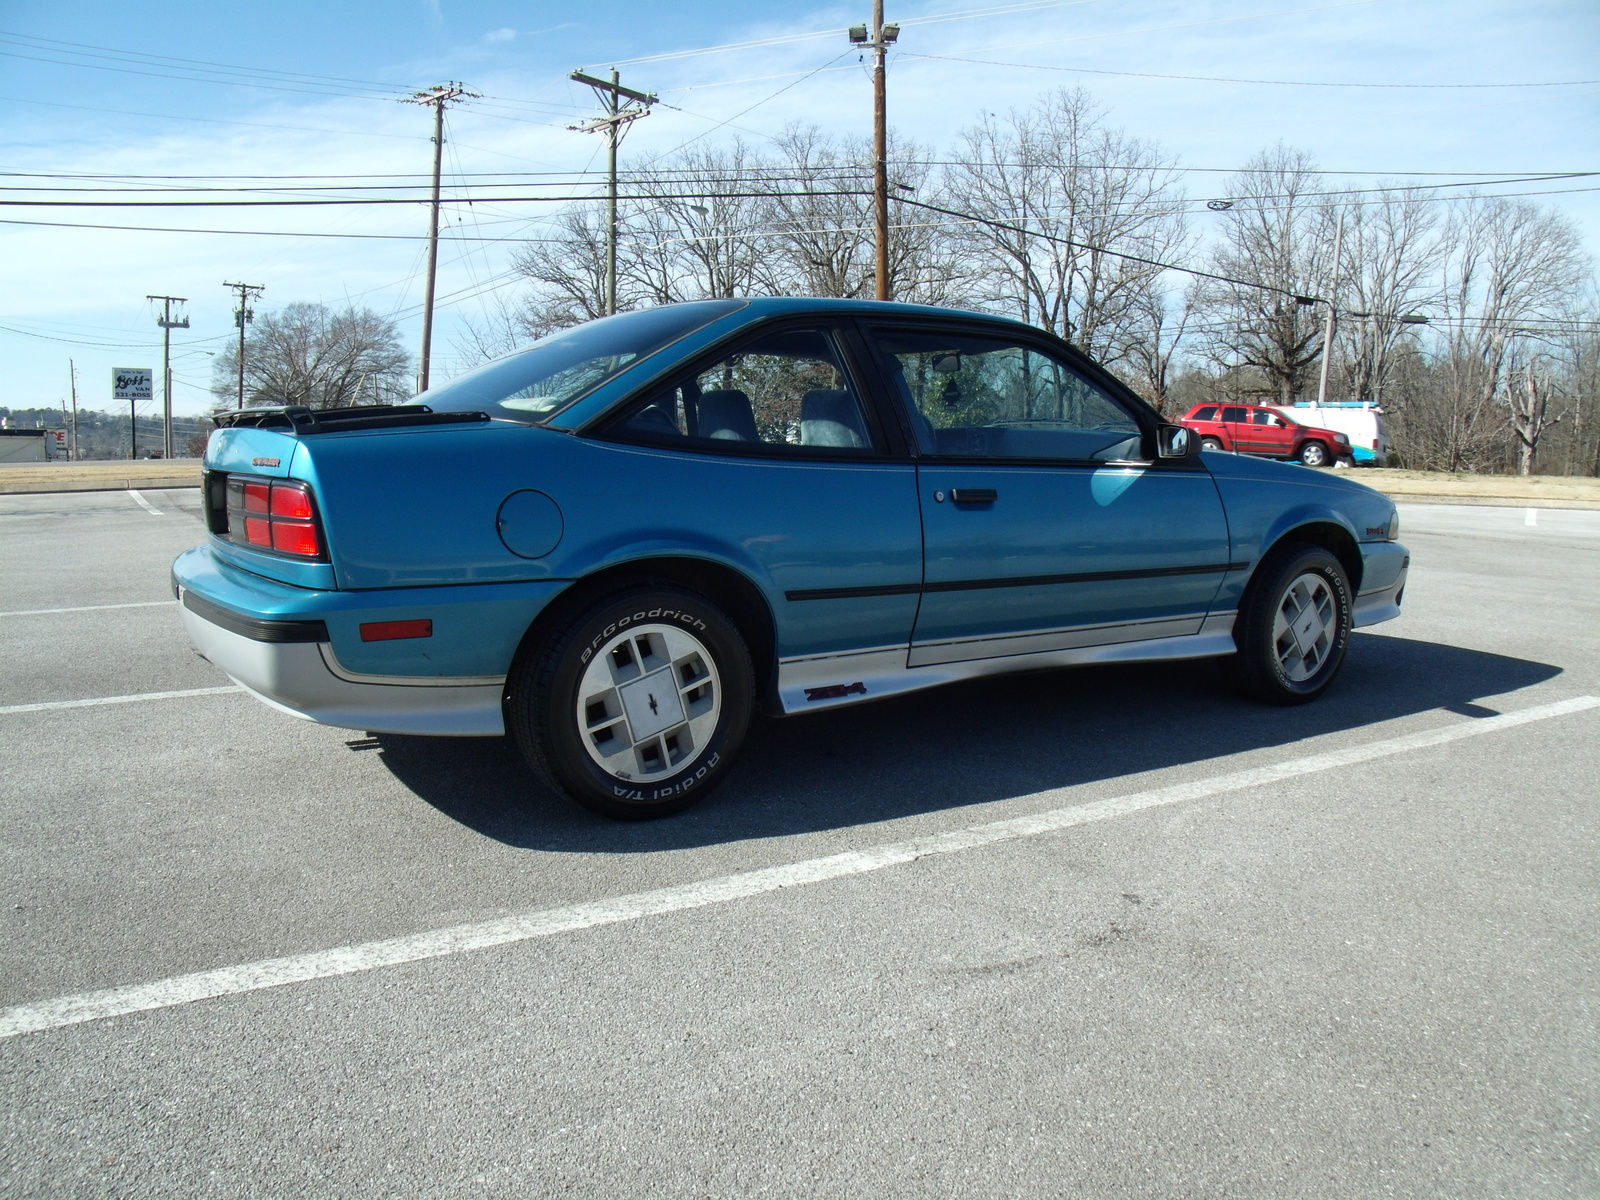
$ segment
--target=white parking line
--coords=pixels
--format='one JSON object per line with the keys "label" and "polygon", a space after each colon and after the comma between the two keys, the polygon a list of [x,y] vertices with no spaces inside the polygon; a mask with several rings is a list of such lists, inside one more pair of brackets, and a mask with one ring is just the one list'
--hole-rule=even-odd
{"label": "white parking line", "polygon": [[[106,1018],[468,952],[732,901],[782,889],[871,872],[906,862],[1044,834],[1162,806],[1252,788],[1600,707],[1600,697],[1586,696],[1199,780],[850,852],[560,908],[194,973],[153,982],[23,1004],[0,1012],[0,1038],[65,1027]],[[1038,795],[1064,795],[1065,788]]]}
{"label": "white parking line", "polygon": [[1529,508],[1525,510],[1524,524],[1528,527],[1536,527],[1538,511],[1536,508]]}
{"label": "white parking line", "polygon": [[236,685],[223,686],[87,699],[0,706],[0,715],[15,714],[132,703],[146,701],[221,694],[237,692],[243,693],[244,689]]}
{"label": "white parking line", "polygon": [[128,493],[140,506],[153,515],[162,515],[162,510],[157,509],[146,499],[142,495],[138,490],[128,489]]}
{"label": "white parking line", "polygon": [[0,613],[0,618],[41,615],[50,615],[68,613],[176,605],[177,600],[164,600],[162,601],[140,602],[69,607],[35,610],[19,610]]}

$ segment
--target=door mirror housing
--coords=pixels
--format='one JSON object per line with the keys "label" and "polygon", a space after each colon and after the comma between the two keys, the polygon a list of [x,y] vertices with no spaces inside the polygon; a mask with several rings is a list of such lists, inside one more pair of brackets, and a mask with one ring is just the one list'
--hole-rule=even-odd
{"label": "door mirror housing", "polygon": [[1163,459],[1183,459],[1197,456],[1200,452],[1201,446],[1200,440],[1193,430],[1181,425],[1162,424],[1158,426],[1156,438],[1158,458]]}

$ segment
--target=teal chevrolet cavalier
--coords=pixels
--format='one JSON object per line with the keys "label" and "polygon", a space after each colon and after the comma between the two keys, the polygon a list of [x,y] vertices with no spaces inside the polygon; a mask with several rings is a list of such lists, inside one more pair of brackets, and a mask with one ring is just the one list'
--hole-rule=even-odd
{"label": "teal chevrolet cavalier", "polygon": [[324,410],[261,407],[223,416],[207,450],[203,485],[208,538],[172,567],[183,619],[198,651],[268,705],[311,720],[381,733],[513,737],[541,779],[605,816],[642,819],[682,810],[726,777],[756,707],[791,716],[987,674],[1090,663],[1225,657],[1241,688],[1267,703],[1297,704],[1322,694],[1341,667],[1352,629],[1398,617],[1409,564],[1389,499],[1340,475],[1200,449],[1193,431],[1167,423],[1104,370],[1055,337],[1007,318],[909,305],[810,299],[728,299],[644,309],[571,328],[396,406]]}

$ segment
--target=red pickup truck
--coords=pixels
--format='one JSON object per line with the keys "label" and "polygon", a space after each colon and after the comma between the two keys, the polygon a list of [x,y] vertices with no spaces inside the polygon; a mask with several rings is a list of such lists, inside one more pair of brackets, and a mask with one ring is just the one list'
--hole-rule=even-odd
{"label": "red pickup truck", "polygon": [[1351,457],[1352,449],[1347,435],[1337,431],[1300,424],[1274,409],[1265,406],[1200,404],[1181,418],[1179,423],[1198,432],[1204,449],[1223,450],[1282,459],[1296,459],[1310,467],[1330,466],[1338,459]]}

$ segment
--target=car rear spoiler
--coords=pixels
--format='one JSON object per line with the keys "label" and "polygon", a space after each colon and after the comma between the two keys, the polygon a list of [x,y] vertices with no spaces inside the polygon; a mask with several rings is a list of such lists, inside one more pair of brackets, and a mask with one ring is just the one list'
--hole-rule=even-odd
{"label": "car rear spoiler", "polygon": [[374,405],[332,409],[318,409],[297,405],[267,406],[219,413],[213,418],[217,428],[256,428],[284,430],[299,435],[406,426],[485,422],[491,418],[485,412],[436,412],[424,404]]}

